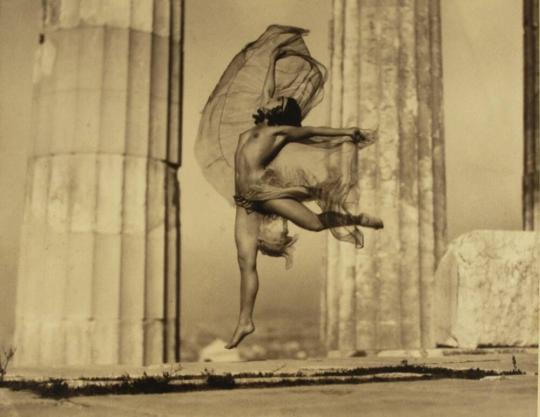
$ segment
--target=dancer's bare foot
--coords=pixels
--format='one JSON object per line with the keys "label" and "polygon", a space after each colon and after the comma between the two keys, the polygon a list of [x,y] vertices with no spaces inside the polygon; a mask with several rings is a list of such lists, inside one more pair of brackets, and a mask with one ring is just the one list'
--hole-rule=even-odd
{"label": "dancer's bare foot", "polygon": [[245,337],[254,332],[255,328],[252,322],[245,324],[238,324],[232,337],[228,344],[224,347],[227,349],[231,349],[235,348],[239,344],[240,344]]}
{"label": "dancer's bare foot", "polygon": [[382,219],[381,219],[377,217],[368,215],[364,213],[361,213],[357,216],[359,221],[359,225],[375,229],[382,229],[384,226]]}

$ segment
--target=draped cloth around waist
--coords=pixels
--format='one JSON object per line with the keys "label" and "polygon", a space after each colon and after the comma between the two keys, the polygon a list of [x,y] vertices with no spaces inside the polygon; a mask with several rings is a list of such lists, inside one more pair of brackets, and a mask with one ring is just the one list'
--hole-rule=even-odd
{"label": "draped cloth around waist", "polygon": [[[265,170],[264,174],[261,179],[250,186],[247,192],[234,196],[237,205],[244,207],[248,211],[257,211],[269,218],[265,221],[273,221],[276,216],[269,215],[260,206],[261,202],[274,199],[290,198],[302,202],[315,201],[322,211],[331,211],[355,215],[358,211],[356,194],[358,149],[366,145],[357,145],[344,138],[342,141],[331,142],[327,141],[321,144],[308,144],[292,143],[287,145]],[[356,225],[329,229],[337,239],[353,243],[358,249],[364,246],[363,234]]]}

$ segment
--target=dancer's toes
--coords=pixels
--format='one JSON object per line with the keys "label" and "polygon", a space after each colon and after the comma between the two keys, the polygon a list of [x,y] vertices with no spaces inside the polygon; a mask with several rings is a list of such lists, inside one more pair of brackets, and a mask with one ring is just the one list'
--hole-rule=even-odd
{"label": "dancer's toes", "polygon": [[364,213],[362,213],[358,216],[359,220],[359,225],[375,229],[380,229],[384,228],[384,225],[383,220],[377,217],[368,215]]}
{"label": "dancer's toes", "polygon": [[229,343],[224,348],[229,349],[235,348],[239,344],[240,344],[245,337],[254,332],[255,328],[252,322],[247,324],[238,324],[236,329]]}

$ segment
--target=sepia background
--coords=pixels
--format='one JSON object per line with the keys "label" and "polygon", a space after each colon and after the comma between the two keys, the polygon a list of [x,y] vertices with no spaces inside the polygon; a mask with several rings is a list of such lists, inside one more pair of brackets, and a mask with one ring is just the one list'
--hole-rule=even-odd
{"label": "sepia background", "polygon": [[[521,230],[521,199],[523,114],[522,97],[522,3],[511,0],[446,0],[441,2],[444,85],[444,114],[449,241],[465,232],[480,229],[502,229]],[[234,211],[205,181],[194,159],[193,151],[201,110],[223,71],[234,55],[248,42],[257,38],[268,25],[275,23],[305,27],[311,31],[306,41],[313,56],[328,67],[330,0],[278,0],[238,1],[188,0],[185,5],[183,160],[180,171],[182,242],[182,328],[187,357],[196,359],[195,349],[217,337],[226,338],[233,328],[239,302],[239,281],[233,237]],[[37,0],[0,0],[0,197],[0,342],[9,344],[14,330],[14,305],[20,229],[23,211],[26,161],[31,142],[30,123],[33,60],[40,29],[41,2]],[[303,332],[316,343],[318,330],[320,289],[323,273],[322,260],[325,255],[326,235],[300,232],[293,268],[285,272],[282,260],[260,257],[261,284],[256,314],[259,337],[271,333],[286,338]],[[305,124],[327,125],[328,101],[324,101],[305,119]]]}

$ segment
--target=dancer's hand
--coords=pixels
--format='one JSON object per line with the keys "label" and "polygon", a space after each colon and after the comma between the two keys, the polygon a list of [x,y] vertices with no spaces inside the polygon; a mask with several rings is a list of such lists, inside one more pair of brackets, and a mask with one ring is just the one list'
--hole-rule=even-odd
{"label": "dancer's hand", "polygon": [[359,143],[365,139],[365,138],[362,133],[358,127],[354,127],[350,129],[350,135],[352,139],[353,143]]}
{"label": "dancer's hand", "polygon": [[366,130],[368,129],[361,131],[359,128],[355,127],[351,129],[351,136],[353,143],[357,144],[360,143],[364,143],[362,144],[368,145],[374,142],[375,142],[376,135],[376,131],[374,130]]}

